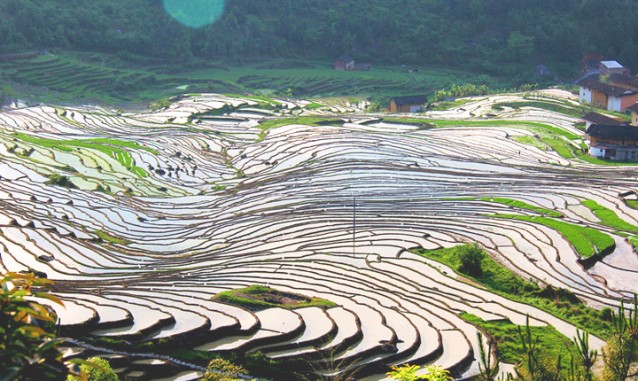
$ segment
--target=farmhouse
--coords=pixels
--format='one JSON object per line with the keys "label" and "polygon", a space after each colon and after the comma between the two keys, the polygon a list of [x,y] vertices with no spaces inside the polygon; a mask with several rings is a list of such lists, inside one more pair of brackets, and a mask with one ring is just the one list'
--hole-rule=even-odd
{"label": "farmhouse", "polygon": [[604,108],[610,111],[624,112],[626,108],[634,104],[638,101],[638,77],[631,77],[629,70],[621,65],[616,61],[601,61],[600,65],[598,70],[585,76],[576,83],[580,86],[580,91],[579,98],[581,103],[594,105],[592,106]]}
{"label": "farmhouse", "polygon": [[355,62],[353,57],[349,55],[342,55],[335,60],[334,66],[335,70],[341,70],[350,71],[355,69]]}
{"label": "farmhouse", "polygon": [[586,135],[589,140],[589,155],[596,158],[620,161],[638,161],[638,127],[624,125],[622,126],[614,125],[592,124],[586,131]]}
{"label": "farmhouse", "polygon": [[425,103],[429,101],[426,96],[422,95],[415,95],[411,96],[405,96],[395,97],[391,98],[389,112],[407,112],[411,113],[423,111],[425,107]]}

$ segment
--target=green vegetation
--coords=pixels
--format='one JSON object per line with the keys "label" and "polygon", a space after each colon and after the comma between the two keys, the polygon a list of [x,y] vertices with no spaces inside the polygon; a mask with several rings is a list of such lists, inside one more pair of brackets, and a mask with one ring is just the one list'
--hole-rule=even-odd
{"label": "green vegetation", "polygon": [[93,232],[101,239],[112,244],[127,245],[131,243],[131,241],[118,237],[112,235],[102,230],[97,230]]}
{"label": "green vegetation", "polygon": [[252,285],[248,287],[221,292],[214,296],[215,300],[226,303],[238,305],[253,310],[260,310],[273,307],[279,307],[291,309],[314,306],[328,308],[336,306],[336,304],[327,300],[319,298],[309,297],[299,294],[280,291],[272,288],[258,285]]}
{"label": "green vegetation", "polygon": [[[504,362],[515,364],[520,362],[525,353],[520,333],[521,326],[514,324],[510,320],[486,321],[474,315],[467,313],[461,313],[461,318],[480,328],[496,341],[498,350],[499,359]],[[541,347],[548,357],[554,361],[560,358],[565,369],[569,368],[569,355],[578,353],[574,343],[551,326],[543,326],[539,327],[529,326],[531,335],[538,339],[537,344]]]}
{"label": "green vegetation", "polygon": [[312,102],[308,104],[303,108],[307,110],[312,110],[322,108],[326,106],[320,103]]}
{"label": "green vegetation", "polygon": [[473,84],[465,84],[461,85],[455,84],[448,89],[439,90],[434,93],[433,100],[437,102],[443,101],[450,98],[464,97],[484,95],[488,94],[492,91],[484,84],[477,85]]}
{"label": "green vegetation", "polygon": [[120,381],[117,375],[113,370],[107,360],[97,357],[92,357],[80,366],[80,370],[83,376],[68,375],[66,381]]}
{"label": "green vegetation", "polygon": [[638,200],[625,200],[625,203],[630,207],[634,209],[638,209]]}
{"label": "green vegetation", "polygon": [[[228,0],[219,21],[200,28],[189,28],[172,19],[159,3],[149,3],[145,0],[119,0],[85,3],[78,0],[7,0],[0,3],[0,14],[5,16],[0,27],[0,53],[12,53],[0,62],[3,83],[20,83],[14,89],[27,95],[34,89],[22,89],[22,84],[44,89],[45,96],[66,98],[71,101],[94,99],[112,102],[161,99],[187,89],[192,93],[205,92],[242,93],[249,89],[301,96],[316,94],[432,94],[436,89],[469,88],[502,88],[499,82],[506,82],[509,87],[559,79],[569,81],[576,76],[583,53],[588,50],[617,60],[631,67],[638,67],[638,47],[624,42],[610,25],[626,26],[627,35],[632,35],[638,11],[628,2],[622,0],[565,2],[523,0],[515,3],[506,2],[497,6],[482,2],[464,3],[382,0],[327,3],[308,0],[289,1],[282,6],[244,0]],[[334,73],[332,66],[335,57],[353,51],[357,62],[373,63],[372,71]],[[534,62],[547,65],[552,74],[544,77],[535,73]],[[11,97],[12,92],[0,91],[0,100]],[[457,71],[435,69],[443,66]]]}
{"label": "green vegetation", "polygon": [[49,185],[59,186],[71,189],[77,189],[77,188],[67,176],[61,175],[57,173],[51,173],[48,177],[46,184]]}
{"label": "green vegetation", "polygon": [[589,199],[582,202],[582,204],[591,210],[596,217],[600,219],[602,225],[610,227],[619,230],[633,233],[638,235],[638,226],[628,223],[618,217],[616,213],[609,209],[599,204],[592,200]]}
{"label": "green vegetation", "polygon": [[299,117],[269,119],[262,122],[258,126],[261,131],[258,138],[259,141],[265,139],[268,130],[274,128],[296,124],[312,126],[328,125],[341,126],[345,122],[341,119],[320,117],[314,116],[303,116]]}
{"label": "green vegetation", "polygon": [[[534,79],[535,73],[529,62],[545,62],[553,72],[572,74],[584,51],[594,51],[608,57],[614,57],[631,66],[638,66],[638,48],[623,43],[609,24],[631,26],[638,14],[632,4],[621,1],[557,2],[528,0],[494,6],[488,3],[456,4],[410,0],[406,2],[377,0],[329,4],[307,0],[293,1],[277,8],[266,3],[241,0],[228,1],[221,17],[217,22],[199,29],[190,29],[169,17],[160,5],[137,0],[133,1],[116,0],[80,5],[77,1],[46,0],[9,0],[1,2],[0,13],[6,15],[0,31],[0,51],[7,52],[45,47],[59,46],[72,50],[94,49],[109,52],[118,51],[120,56],[141,61],[157,61],[159,57],[192,66],[195,59],[223,58],[229,60],[244,60],[250,57],[285,57],[293,61],[301,57],[333,58],[356,47],[358,60],[377,64],[385,63],[464,66],[476,71],[506,75],[520,79]],[[428,48],[415,50],[415,42]],[[90,23],[78,23],[73,20],[90,20]],[[423,27],[405,28],[406,24]],[[605,14],[604,20],[597,16]]]}
{"label": "green vegetation", "polygon": [[[575,296],[568,291],[554,288],[550,286],[542,287],[534,283],[525,280],[493,259],[489,255],[485,255],[481,262],[482,274],[478,276],[464,275],[473,281],[485,287],[490,291],[509,299],[531,305],[559,317],[584,330],[604,338],[610,331],[610,324],[611,314],[609,309],[604,309],[600,311],[587,307]],[[412,251],[427,258],[443,263],[459,273],[460,261],[458,253],[465,245],[460,245],[450,248],[445,248],[434,250],[416,249]]]}
{"label": "green vegetation", "polygon": [[383,122],[399,124],[412,125],[419,127],[419,129],[428,129],[436,127],[432,120],[428,119],[424,119],[408,117],[397,118],[393,117],[381,118]]}
{"label": "green vegetation", "polygon": [[476,244],[472,244],[468,245],[464,245],[457,248],[456,252],[459,262],[458,271],[460,272],[474,277],[481,276],[483,272],[482,266],[482,262],[485,256],[485,254],[481,247]]}
{"label": "green vegetation", "polygon": [[542,142],[538,139],[534,137],[530,136],[514,136],[516,137],[512,137],[512,140],[523,144],[532,146],[544,151],[549,147],[549,146]]}
{"label": "green vegetation", "polygon": [[436,365],[430,365],[425,368],[427,375],[417,375],[417,372],[422,368],[419,366],[406,364],[401,366],[391,366],[391,371],[386,374],[390,379],[401,381],[416,381],[420,380],[427,381],[442,381],[455,380],[450,376],[450,372],[441,367]]}
{"label": "green vegetation", "polygon": [[55,338],[57,316],[39,303],[27,299],[33,296],[46,299],[58,304],[62,305],[60,299],[46,292],[36,290],[36,288],[51,286],[52,282],[45,279],[41,279],[32,274],[24,274],[9,273],[0,275],[0,361],[1,379],[8,380],[36,381],[50,379],[64,379],[68,372],[66,365],[62,361],[62,354],[58,348],[62,341]]}
{"label": "green vegetation", "polygon": [[586,258],[599,253],[607,251],[615,245],[613,238],[606,234],[592,228],[581,226],[544,217],[517,215],[496,214],[491,217],[512,219],[536,223],[549,227],[557,231],[566,239],[567,239],[581,257]]}
{"label": "green vegetation", "polygon": [[443,101],[430,104],[428,108],[430,110],[438,111],[439,110],[449,110],[455,108],[460,107],[472,101],[473,100],[468,98],[464,98],[462,99],[456,99],[452,101]]}
{"label": "green vegetation", "polygon": [[148,175],[146,171],[140,167],[136,167],[133,159],[130,153],[124,149],[141,149],[157,155],[157,151],[139,144],[135,142],[108,138],[79,139],[65,140],[60,140],[35,137],[35,136],[17,132],[16,137],[25,142],[35,145],[69,152],[77,150],[81,148],[96,150],[116,159],[121,164],[138,177],[143,178]]}
{"label": "green vegetation", "polygon": [[561,213],[556,211],[532,205],[522,201],[506,198],[481,197],[480,200],[484,201],[497,203],[504,204],[510,206],[514,208],[533,211],[542,215],[558,218],[564,217]]}
{"label": "green vegetation", "polygon": [[587,111],[582,107],[578,107],[564,102],[533,100],[527,101],[494,103],[493,107],[508,107],[516,109],[524,107],[530,107],[548,110],[567,115],[579,118]]}
{"label": "green vegetation", "polygon": [[217,358],[210,361],[207,367],[207,369],[201,381],[242,381],[238,376],[247,376],[248,372],[241,366],[234,364],[227,360],[219,358]]}
{"label": "green vegetation", "polygon": [[638,356],[636,352],[638,348],[638,298],[634,293],[633,304],[633,308],[626,309],[623,302],[619,307],[616,314],[612,314],[612,322],[613,330],[607,341],[602,353],[605,366],[603,374],[603,381],[625,381],[630,374],[630,370],[633,368]]}

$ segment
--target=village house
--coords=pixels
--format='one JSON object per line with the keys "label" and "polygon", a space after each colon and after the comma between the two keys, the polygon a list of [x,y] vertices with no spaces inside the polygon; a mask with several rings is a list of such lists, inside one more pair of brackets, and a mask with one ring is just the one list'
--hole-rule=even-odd
{"label": "village house", "polygon": [[356,63],[353,57],[349,55],[342,55],[335,60],[334,66],[335,70],[350,71],[368,71],[372,69],[372,64],[367,62]]}
{"label": "village house", "polygon": [[341,70],[350,71],[355,69],[355,62],[353,57],[349,55],[342,55],[335,60],[334,66],[335,70]]}
{"label": "village house", "polygon": [[592,124],[586,131],[586,136],[589,141],[589,155],[601,159],[620,161],[638,161],[638,127],[626,125],[614,125]]}
{"label": "village house", "polygon": [[624,112],[626,108],[638,102],[638,77],[632,77],[628,69],[624,67],[616,61],[600,61],[599,70],[590,73],[577,82],[580,87],[579,99],[581,103],[588,104],[598,107],[604,108],[610,111]]}
{"label": "village house", "polygon": [[412,96],[403,96],[395,97],[391,98],[389,112],[400,112],[411,113],[423,111],[425,109],[425,105],[428,101],[427,97],[423,95],[416,95]]}

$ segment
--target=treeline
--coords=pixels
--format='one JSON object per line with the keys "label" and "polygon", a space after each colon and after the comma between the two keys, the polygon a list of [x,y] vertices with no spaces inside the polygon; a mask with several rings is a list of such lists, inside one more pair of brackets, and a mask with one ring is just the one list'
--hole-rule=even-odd
{"label": "treeline", "polygon": [[369,61],[376,64],[445,65],[496,74],[506,66],[546,64],[555,70],[566,71],[575,68],[586,51],[619,60],[638,71],[638,7],[633,0],[277,0],[270,1],[228,0],[222,18],[214,24],[198,29],[188,29],[166,15],[160,0],[110,0],[105,2],[82,0],[2,0],[0,4],[0,52],[59,47],[69,49],[128,53],[171,58],[203,57],[209,59],[293,58],[330,60],[343,53],[351,53],[360,61]]}

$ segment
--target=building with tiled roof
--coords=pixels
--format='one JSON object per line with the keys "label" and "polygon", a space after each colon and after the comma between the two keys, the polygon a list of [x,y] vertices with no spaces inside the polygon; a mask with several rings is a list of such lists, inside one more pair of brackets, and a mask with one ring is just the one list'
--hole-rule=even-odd
{"label": "building with tiled roof", "polygon": [[589,141],[589,155],[596,158],[619,161],[638,161],[638,127],[626,125],[619,126],[617,125],[612,125],[592,124],[586,131],[586,136]]}

